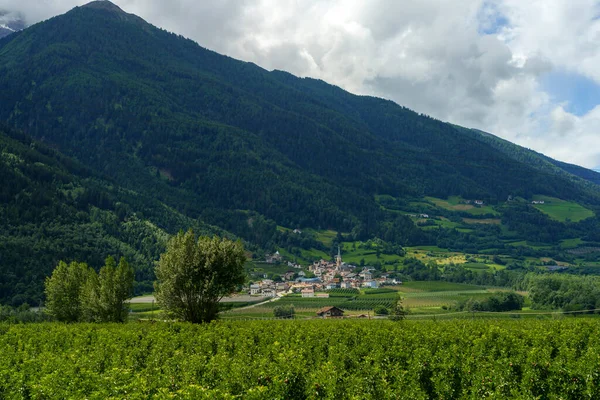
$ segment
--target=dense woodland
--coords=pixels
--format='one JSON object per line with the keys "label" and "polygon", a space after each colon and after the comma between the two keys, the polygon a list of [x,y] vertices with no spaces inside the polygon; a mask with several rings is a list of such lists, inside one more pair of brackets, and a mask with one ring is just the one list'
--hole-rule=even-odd
{"label": "dense woodland", "polygon": [[[154,27],[106,2],[96,2],[0,39],[0,177],[0,303],[18,305],[23,303],[38,304],[42,299],[42,282],[59,260],[81,260],[98,269],[107,255],[125,256],[136,270],[137,294],[151,289],[152,268],[169,235],[186,228],[243,238],[255,255],[282,247],[293,253],[303,249],[331,251],[312,235],[291,235],[278,227],[328,229],[344,232],[343,240],[381,239],[389,249],[414,245],[433,245],[463,252],[571,258],[557,246],[562,239],[581,238],[593,244],[600,241],[598,216],[579,222],[557,222],[525,203],[505,203],[509,195],[525,199],[537,194],[575,201],[600,212],[599,174],[552,160],[486,134],[443,123],[385,100],[353,95],[319,80],[298,78],[281,71],[271,71],[212,52],[189,40]],[[445,198],[452,195],[481,199],[501,212],[502,225],[475,225],[467,232],[446,228],[424,230],[399,211],[425,195]],[[518,238],[551,245],[549,250],[506,246],[505,239]],[[437,215],[456,221],[469,215],[437,209]],[[389,195],[397,204],[381,204],[376,196]]]}

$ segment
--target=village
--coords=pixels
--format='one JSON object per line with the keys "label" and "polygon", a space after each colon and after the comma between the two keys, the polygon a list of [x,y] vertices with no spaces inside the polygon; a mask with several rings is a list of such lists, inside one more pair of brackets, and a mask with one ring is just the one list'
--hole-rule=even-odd
{"label": "village", "polygon": [[[387,273],[378,274],[373,267],[360,267],[343,262],[339,248],[334,262],[321,259],[308,266],[308,275],[303,266],[290,262],[286,262],[290,270],[280,276],[280,281],[265,279],[258,282],[251,283],[248,289],[250,295],[269,297],[278,297],[293,293],[300,293],[303,298],[329,298],[329,290],[343,289],[377,288],[384,285],[396,285],[402,283],[390,277]],[[277,252],[266,257],[266,262],[271,264],[284,262],[283,257]]]}

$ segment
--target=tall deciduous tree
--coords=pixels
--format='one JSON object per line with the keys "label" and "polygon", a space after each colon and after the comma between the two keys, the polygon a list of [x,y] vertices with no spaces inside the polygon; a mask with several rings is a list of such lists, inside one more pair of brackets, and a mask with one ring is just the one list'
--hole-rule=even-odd
{"label": "tall deciduous tree", "polygon": [[246,259],[242,243],[216,237],[196,237],[193,231],[189,231],[185,233],[181,232],[171,239],[167,247],[167,251],[162,254],[156,268],[156,296],[157,300],[164,310],[172,317],[195,323],[208,322],[217,318],[218,311],[218,302],[225,296],[232,293],[238,285],[244,284],[245,276],[243,267]]}
{"label": "tall deciduous tree", "polygon": [[61,261],[55,269],[50,277],[47,278],[45,284],[46,304],[47,312],[60,321],[67,322],[75,322],[81,319],[82,313],[82,308],[80,300],[82,289],[92,270],[84,263],[72,262],[69,264]]}
{"label": "tall deciduous tree", "polygon": [[131,295],[133,288],[134,272],[125,259],[121,258],[118,267],[113,257],[108,257],[105,264],[98,274],[84,263],[73,262],[69,265],[61,261],[46,282],[47,311],[58,320],[66,322],[86,321],[91,322],[124,322],[127,317],[127,308],[125,302]]}
{"label": "tall deciduous tree", "polygon": [[133,290],[134,272],[125,259],[121,258],[118,265],[113,257],[107,257],[105,264],[100,270],[99,274],[92,273],[88,278],[81,293],[81,301],[83,312],[83,319],[88,321],[111,322],[125,322],[127,318],[127,309],[125,301],[130,298]]}

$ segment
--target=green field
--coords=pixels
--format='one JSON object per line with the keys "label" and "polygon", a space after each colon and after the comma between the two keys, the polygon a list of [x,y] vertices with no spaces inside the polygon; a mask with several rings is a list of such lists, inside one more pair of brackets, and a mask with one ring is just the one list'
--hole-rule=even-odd
{"label": "green field", "polygon": [[584,241],[580,238],[575,238],[573,239],[565,239],[560,242],[560,245],[561,249],[571,249],[576,248],[585,244],[586,242]]}
{"label": "green field", "polygon": [[586,399],[600,399],[600,325],[596,319],[569,319],[556,320],[497,320],[411,321],[395,322],[378,320],[240,321],[195,325],[176,323],[94,324],[58,324],[0,325],[0,397],[7,399],[366,399]]}
{"label": "green field", "polygon": [[332,244],[337,235],[337,232],[332,230],[323,230],[319,231],[313,230],[307,230],[310,232],[314,233],[317,240],[323,243],[325,246],[330,247]]}
{"label": "green field", "polygon": [[465,200],[457,196],[452,196],[445,200],[441,199],[432,197],[425,197],[426,200],[434,204],[438,207],[448,210],[453,211],[459,211],[468,213],[472,215],[477,216],[489,214],[494,215],[501,215],[489,205],[477,206],[473,204],[465,204]]}
{"label": "green field", "polygon": [[594,216],[594,212],[576,203],[546,196],[534,196],[533,200],[544,200],[545,204],[534,205],[535,208],[541,211],[553,219],[562,222],[570,221],[573,222],[578,222]]}
{"label": "green field", "polygon": [[409,282],[404,282],[400,289],[401,292],[405,288],[412,289],[413,291],[417,290],[425,292],[457,291],[461,291],[482,290],[486,288],[479,286],[460,283],[456,283],[439,281],[407,281]]}

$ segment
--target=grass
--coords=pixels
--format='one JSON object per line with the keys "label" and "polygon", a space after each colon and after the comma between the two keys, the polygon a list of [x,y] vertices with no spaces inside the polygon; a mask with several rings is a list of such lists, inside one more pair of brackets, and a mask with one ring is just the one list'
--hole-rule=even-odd
{"label": "grass", "polygon": [[256,262],[253,267],[252,265],[247,267],[247,273],[252,275],[257,274],[274,274],[279,275],[283,274],[292,269],[286,265],[288,264],[283,263],[279,264],[269,264],[260,262]]}
{"label": "grass", "polygon": [[468,224],[485,224],[500,225],[502,220],[498,219],[481,219],[463,218],[463,221]]}
{"label": "grass", "polygon": [[468,269],[474,270],[478,270],[480,271],[485,270],[489,270],[490,268],[487,264],[483,263],[465,263],[463,266]]}
{"label": "grass", "polygon": [[403,291],[404,288],[417,289],[420,291],[428,292],[451,291],[459,291],[480,290],[484,290],[486,287],[479,286],[460,283],[445,282],[439,281],[407,281],[409,282],[404,282],[400,290]]}
{"label": "grass", "polygon": [[560,245],[561,249],[571,249],[576,248],[586,243],[585,241],[584,241],[580,238],[574,238],[572,239],[565,239],[560,242]]}
{"label": "grass", "polygon": [[594,216],[594,212],[576,203],[563,200],[547,196],[534,196],[533,200],[541,200],[545,201],[545,204],[540,204],[534,205],[535,208],[547,215],[551,218],[560,222],[578,222]]}
{"label": "grass", "polygon": [[309,231],[315,234],[315,236],[316,240],[320,241],[322,243],[327,247],[329,248],[333,244],[333,240],[337,237],[337,232],[332,230],[327,230],[315,231],[311,230]]}
{"label": "grass", "polygon": [[487,214],[496,215],[501,215],[489,205],[477,206],[470,204],[464,204],[465,200],[457,196],[452,196],[445,200],[441,199],[432,197],[425,197],[426,200],[434,204],[438,207],[451,211],[459,211],[466,212],[475,216],[483,215]]}
{"label": "grass", "polygon": [[542,250],[551,248],[551,246],[547,245],[532,244],[528,241],[522,240],[523,241],[519,241],[508,243],[508,244],[512,246],[519,247],[519,246],[528,247],[537,250]]}
{"label": "grass", "polygon": [[158,305],[157,304],[149,303],[129,303],[129,308],[131,312],[136,313],[152,311],[155,311],[159,309]]}

